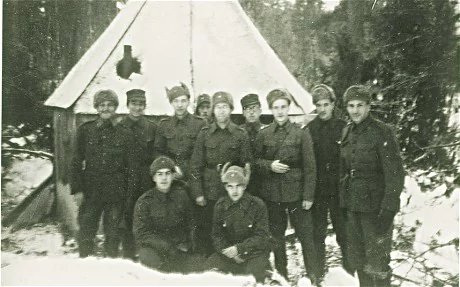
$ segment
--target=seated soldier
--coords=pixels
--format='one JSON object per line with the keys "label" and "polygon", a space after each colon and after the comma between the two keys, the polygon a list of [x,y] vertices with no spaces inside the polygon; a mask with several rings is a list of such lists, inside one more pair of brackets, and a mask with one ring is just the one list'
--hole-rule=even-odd
{"label": "seated soldier", "polygon": [[160,156],[150,165],[150,174],[155,184],[154,188],[149,190],[140,197],[135,205],[133,229],[136,241],[139,248],[139,259],[142,264],[161,271],[172,272],[187,272],[189,267],[189,262],[193,260],[191,246],[191,236],[193,227],[192,206],[189,198],[182,186],[173,182],[175,163],[168,157]]}
{"label": "seated soldier", "polygon": [[268,270],[270,266],[269,262],[270,244],[271,241],[268,224],[268,216],[266,207],[262,200],[244,192],[249,181],[249,164],[246,164],[245,169],[238,166],[227,167],[231,164],[227,163],[222,170],[221,179],[225,186],[228,196],[223,197],[217,201],[214,210],[212,232],[211,236],[216,252],[207,259],[206,266],[210,269],[214,268],[224,272],[228,272],[236,274],[252,274],[258,282],[263,282]]}

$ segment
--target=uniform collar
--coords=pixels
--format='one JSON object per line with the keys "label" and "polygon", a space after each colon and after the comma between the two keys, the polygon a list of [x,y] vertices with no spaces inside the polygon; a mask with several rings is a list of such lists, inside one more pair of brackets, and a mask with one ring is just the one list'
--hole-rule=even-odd
{"label": "uniform collar", "polygon": [[186,111],[182,119],[179,119],[175,114],[173,117],[173,124],[176,125],[180,123],[188,122],[187,121],[190,116],[190,113],[187,111]]}
{"label": "uniform collar", "polygon": [[96,121],[96,124],[97,128],[113,128],[115,124],[114,125],[115,121],[114,118],[113,118],[109,120],[103,120],[103,119],[99,117]]}
{"label": "uniform collar", "polygon": [[360,132],[366,129],[373,120],[372,116],[370,115],[363,120],[363,121],[358,124],[352,123],[352,130],[356,132]]}
{"label": "uniform collar", "polygon": [[155,187],[153,189],[153,196],[161,202],[164,202],[170,199],[171,198],[172,186],[171,186],[170,190],[166,193],[164,193],[160,191]]}
{"label": "uniform collar", "polygon": [[226,196],[225,197],[223,201],[223,206],[226,211],[234,206],[238,206],[240,209],[244,209],[245,210],[249,208],[250,204],[250,198],[248,194],[247,196],[247,191],[245,191],[242,197],[236,202],[232,201],[230,197],[228,195]]}
{"label": "uniform collar", "polygon": [[210,125],[210,133],[213,133],[218,130],[227,130],[231,133],[234,134],[237,129],[237,126],[230,120],[226,127],[223,129],[220,128],[215,121]]}
{"label": "uniform collar", "polygon": [[293,124],[292,124],[290,120],[289,119],[286,123],[281,126],[276,122],[274,122],[275,128],[274,126],[274,131],[276,132],[280,130],[286,130],[286,132],[289,132],[291,129]]}
{"label": "uniform collar", "polygon": [[261,127],[261,125],[260,121],[255,121],[257,122],[251,123],[246,122],[245,124],[246,128],[250,130],[254,130],[256,131],[260,129]]}
{"label": "uniform collar", "polygon": [[131,118],[132,117],[126,116],[120,122],[120,124],[128,128],[132,128],[134,126],[144,126],[145,122],[145,118],[142,116],[136,121]]}

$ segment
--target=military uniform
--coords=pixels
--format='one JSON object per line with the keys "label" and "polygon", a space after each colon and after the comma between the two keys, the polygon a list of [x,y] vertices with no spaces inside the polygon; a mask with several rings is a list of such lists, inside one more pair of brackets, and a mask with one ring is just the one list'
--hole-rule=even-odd
{"label": "military uniform", "polygon": [[[256,141],[255,153],[256,171],[262,180],[260,186],[260,196],[265,200],[268,209],[271,234],[281,243],[274,249],[275,257],[275,265],[280,274],[287,278],[287,261],[284,237],[287,226],[287,218],[286,209],[289,213],[290,221],[294,226],[297,236],[301,243],[306,269],[312,276],[318,276],[316,252],[313,242],[313,227],[311,211],[302,209],[302,200],[314,201],[314,196],[316,176],[315,160],[313,150],[313,144],[309,133],[289,121],[282,126],[274,122],[261,131]],[[271,170],[271,163],[276,160],[290,166],[290,170],[284,174],[276,173]]]}
{"label": "military uniform", "polygon": [[346,124],[343,120],[333,117],[328,120],[323,120],[317,117],[307,125],[311,134],[314,146],[317,176],[314,204],[312,208],[313,215],[314,229],[315,245],[318,251],[318,263],[320,267],[321,274],[324,275],[325,269],[325,239],[327,235],[328,217],[329,212],[334,231],[336,235],[336,239],[342,251],[343,262],[347,270],[346,253],[346,236],[344,212],[340,207],[339,202],[339,191],[338,187],[339,175],[339,165],[340,143],[342,131]]}
{"label": "military uniform", "polygon": [[367,286],[372,284],[390,286],[391,270],[389,266],[390,259],[392,232],[392,226],[385,230],[380,227],[385,220],[385,214],[394,214],[399,210],[400,202],[399,198],[404,182],[404,172],[398,144],[391,128],[382,122],[369,116],[358,124],[350,124],[344,129],[341,142],[340,165],[340,205],[347,210],[348,252],[351,265],[358,270],[361,286]]}
{"label": "military uniform", "polygon": [[[260,283],[265,278],[266,272],[269,268],[270,236],[268,224],[268,216],[266,207],[261,199],[245,193],[238,202],[234,202],[227,196],[218,200],[215,206],[214,211],[212,231],[212,238],[215,249],[218,253],[213,254],[208,260],[207,264],[209,268],[217,268],[222,271],[230,271],[234,273],[252,274]],[[233,260],[220,253],[220,251],[231,246],[236,246],[239,255],[245,262],[238,264]]]}
{"label": "military uniform", "polygon": [[[139,258],[141,263],[149,267],[165,271],[171,271],[182,272],[186,271],[186,265],[192,261],[191,246],[191,234],[194,225],[192,207],[189,197],[187,193],[182,186],[173,182],[169,192],[164,193],[154,188],[148,191],[139,198],[136,204],[134,214],[134,233],[139,250]],[[187,250],[187,253],[178,249],[181,244]]]}
{"label": "military uniform", "polygon": [[188,181],[190,172],[189,163],[198,134],[202,128],[207,123],[201,118],[187,113],[181,120],[176,116],[169,117],[161,120],[159,124],[154,146],[155,158],[161,155],[167,156],[174,160],[181,169],[184,174],[184,180]]}
{"label": "military uniform", "polygon": [[220,128],[214,121],[210,126],[202,128],[197,138],[196,143],[191,160],[191,174],[190,185],[193,199],[204,196],[207,201],[207,205],[204,208],[201,222],[203,230],[201,229],[202,239],[207,248],[212,248],[210,237],[212,222],[213,209],[214,205],[218,199],[226,194],[225,189],[221,181],[220,174],[220,169],[225,163],[230,162],[234,165],[244,166],[247,163],[251,163],[253,159],[247,133],[230,121],[225,129]]}
{"label": "military uniform", "polygon": [[79,209],[78,220],[80,228],[78,237],[80,256],[85,257],[93,253],[94,240],[102,213],[104,213],[103,221],[105,238],[105,251],[108,256],[115,257],[118,253],[119,235],[118,226],[122,217],[124,203],[129,194],[132,194],[135,187],[137,166],[134,153],[134,143],[130,134],[122,127],[113,125],[111,121],[105,121],[99,119],[85,123],[78,128],[77,132],[76,155],[73,161],[72,193],[83,192],[83,200]]}
{"label": "military uniform", "polygon": [[133,120],[128,116],[126,116],[120,121],[119,125],[130,131],[134,139],[136,151],[136,159],[138,163],[138,176],[132,196],[126,202],[124,218],[126,231],[122,238],[123,256],[127,258],[135,258],[135,250],[134,237],[132,233],[132,225],[134,206],[140,195],[153,187],[152,180],[149,174],[149,167],[154,158],[153,146],[157,127],[155,123],[144,117],[140,117],[137,121]]}

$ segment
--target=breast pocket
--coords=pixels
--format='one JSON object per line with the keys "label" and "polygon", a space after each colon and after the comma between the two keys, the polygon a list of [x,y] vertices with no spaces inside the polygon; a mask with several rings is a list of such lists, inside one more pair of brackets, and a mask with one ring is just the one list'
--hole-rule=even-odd
{"label": "breast pocket", "polygon": [[165,134],[166,144],[168,151],[175,151],[176,147],[176,135],[173,131],[169,131],[171,132]]}
{"label": "breast pocket", "polygon": [[206,154],[207,159],[208,163],[216,164],[219,163],[218,160],[218,143],[214,141],[210,140],[205,142]]}

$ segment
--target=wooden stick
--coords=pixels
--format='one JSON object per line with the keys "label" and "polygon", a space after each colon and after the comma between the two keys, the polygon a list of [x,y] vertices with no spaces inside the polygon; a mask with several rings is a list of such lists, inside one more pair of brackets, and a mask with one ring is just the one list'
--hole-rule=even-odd
{"label": "wooden stick", "polygon": [[2,150],[3,152],[20,153],[27,153],[29,154],[48,158],[52,160],[54,159],[54,155],[50,153],[42,151],[37,151],[25,149],[9,148],[3,148]]}

